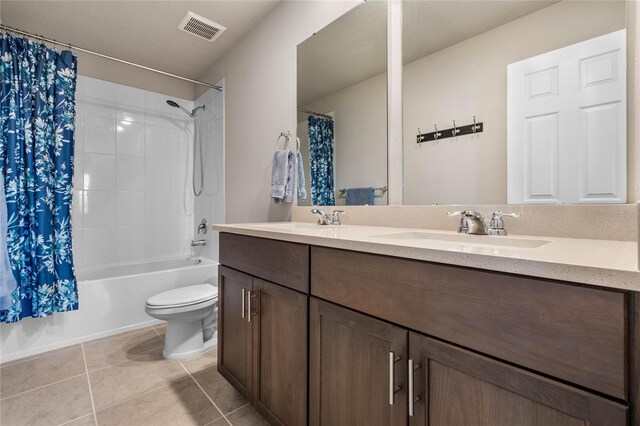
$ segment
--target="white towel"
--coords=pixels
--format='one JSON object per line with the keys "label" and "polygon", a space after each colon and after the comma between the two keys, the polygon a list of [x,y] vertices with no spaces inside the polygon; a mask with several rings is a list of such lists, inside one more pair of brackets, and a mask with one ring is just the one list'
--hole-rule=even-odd
{"label": "white towel", "polygon": [[4,187],[4,180],[0,174],[0,310],[7,310],[12,304],[12,293],[18,286],[12,271],[6,245],[7,229],[8,222],[7,217],[7,208]]}
{"label": "white towel", "polygon": [[304,174],[304,167],[301,153],[298,150],[297,157],[297,196],[299,200],[304,200],[307,198],[305,177]]}

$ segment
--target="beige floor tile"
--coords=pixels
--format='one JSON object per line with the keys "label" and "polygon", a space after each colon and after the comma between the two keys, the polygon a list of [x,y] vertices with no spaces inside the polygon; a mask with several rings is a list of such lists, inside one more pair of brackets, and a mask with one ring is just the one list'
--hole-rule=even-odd
{"label": "beige floor tile", "polygon": [[145,357],[104,368],[90,373],[90,378],[94,401],[97,410],[103,409],[132,397],[189,376],[178,361],[163,360],[160,355],[150,357]]}
{"label": "beige floor tile", "polygon": [[220,418],[212,422],[205,426],[230,426],[230,423],[223,417]]}
{"label": "beige floor tile", "polygon": [[193,358],[182,360],[181,361],[185,367],[192,375],[217,366],[217,350],[218,349],[214,348]]}
{"label": "beige floor tile", "polygon": [[162,323],[162,324],[155,325],[152,327],[160,333],[160,334],[164,334],[166,331],[166,323]]}
{"label": "beige floor tile", "polygon": [[128,425],[145,426],[204,425],[222,417],[220,413],[191,378],[187,378],[157,390],[147,393],[114,406],[97,412],[98,422],[101,426],[123,426]]}
{"label": "beige floor tile", "polygon": [[207,394],[224,414],[226,414],[241,407],[248,402],[214,369],[208,369],[193,376]]}
{"label": "beige floor tile", "polygon": [[93,414],[92,414],[85,416],[64,424],[63,426],[94,426],[96,425],[95,418]]}
{"label": "beige floor tile", "polygon": [[121,362],[138,358],[147,355],[157,355],[162,353],[163,341],[153,329],[145,329],[111,337],[107,339],[102,339],[99,341],[89,342],[84,345],[85,354],[88,370],[91,371]]}
{"label": "beige floor tile", "polygon": [[86,374],[78,377],[70,379],[5,399],[0,402],[0,416],[3,425],[19,426],[24,425],[32,426],[45,425],[58,425],[80,417],[92,412],[92,407]]}
{"label": "beige floor tile", "polygon": [[85,373],[84,360],[80,346],[67,350],[58,350],[48,354],[22,362],[10,364],[0,368],[0,398],[3,398],[73,377]]}
{"label": "beige floor tile", "polygon": [[243,407],[227,416],[228,421],[234,426],[269,426],[269,424],[251,405],[247,405]]}

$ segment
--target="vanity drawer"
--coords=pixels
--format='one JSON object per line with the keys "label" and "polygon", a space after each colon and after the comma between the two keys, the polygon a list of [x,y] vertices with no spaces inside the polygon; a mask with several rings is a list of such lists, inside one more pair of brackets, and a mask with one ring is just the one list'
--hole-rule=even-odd
{"label": "vanity drawer", "polygon": [[307,294],[309,293],[309,246],[307,245],[274,240],[227,233],[221,233],[219,242],[220,252],[219,256],[221,264],[249,274]]}
{"label": "vanity drawer", "polygon": [[397,258],[318,247],[311,247],[311,293],[315,296],[415,330],[621,399],[626,399],[626,294],[547,280]]}

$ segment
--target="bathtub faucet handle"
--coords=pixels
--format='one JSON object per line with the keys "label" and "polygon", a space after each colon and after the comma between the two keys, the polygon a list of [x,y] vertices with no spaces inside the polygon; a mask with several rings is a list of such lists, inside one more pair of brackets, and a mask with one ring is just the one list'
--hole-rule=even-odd
{"label": "bathtub faucet handle", "polygon": [[203,218],[200,223],[197,230],[198,234],[203,233],[201,234],[206,234],[207,232],[207,222],[206,218]]}

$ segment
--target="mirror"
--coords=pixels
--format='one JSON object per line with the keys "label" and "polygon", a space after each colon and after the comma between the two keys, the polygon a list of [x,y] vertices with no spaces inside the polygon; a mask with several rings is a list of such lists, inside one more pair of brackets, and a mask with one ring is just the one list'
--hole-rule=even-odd
{"label": "mirror", "polygon": [[625,203],[627,198],[626,179],[626,5],[623,1],[406,1],[403,5],[403,171],[405,204],[514,204]]}
{"label": "mirror", "polygon": [[386,37],[387,3],[380,0],[361,4],[297,46],[297,135],[301,142],[300,149],[304,171],[306,199],[298,196],[298,205],[387,205],[387,66]]}

